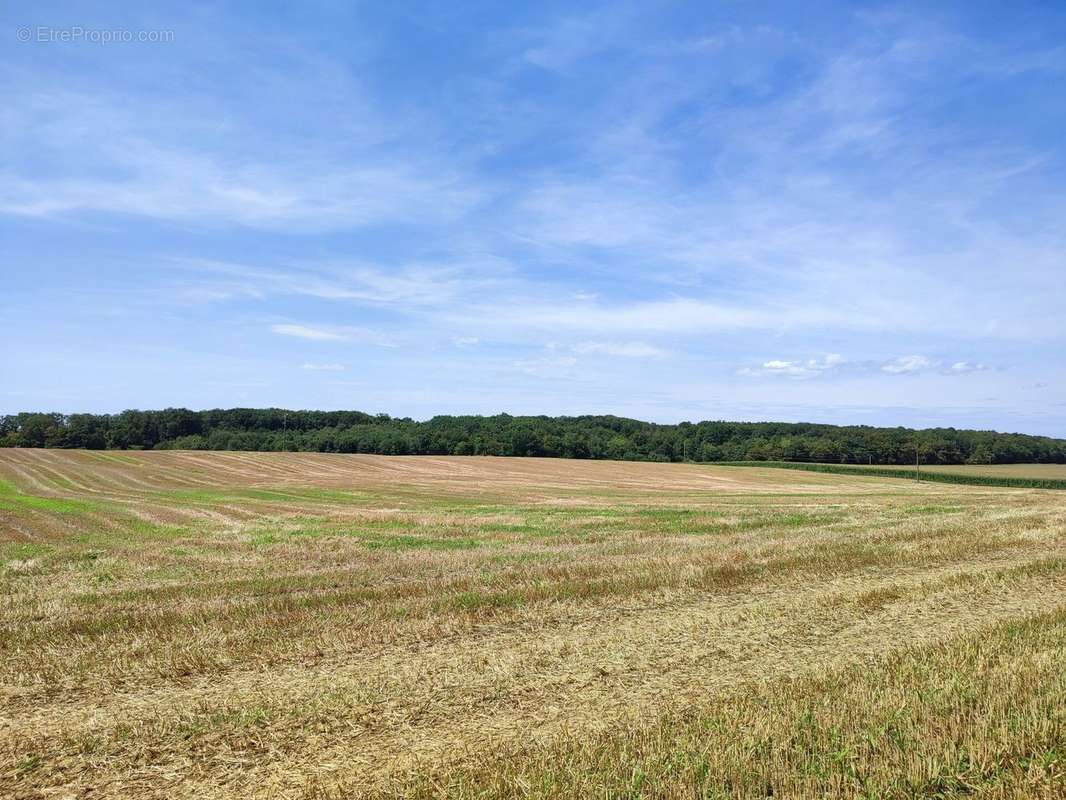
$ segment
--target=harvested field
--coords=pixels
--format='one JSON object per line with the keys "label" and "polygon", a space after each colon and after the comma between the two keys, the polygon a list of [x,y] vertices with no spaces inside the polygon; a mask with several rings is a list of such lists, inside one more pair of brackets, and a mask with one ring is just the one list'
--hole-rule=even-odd
{"label": "harvested field", "polygon": [[530,459],[245,453],[0,450],[0,797],[298,798],[385,797],[911,797],[916,796],[1061,797],[1066,771],[1066,492],[916,483],[906,480],[773,469]]}

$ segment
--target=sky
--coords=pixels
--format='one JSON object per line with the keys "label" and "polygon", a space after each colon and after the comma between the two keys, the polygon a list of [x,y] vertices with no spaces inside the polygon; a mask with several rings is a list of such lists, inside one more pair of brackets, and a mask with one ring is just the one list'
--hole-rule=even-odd
{"label": "sky", "polygon": [[233,3],[227,4],[7,3],[0,12],[0,309],[0,413],[33,410],[116,412],[126,408],[266,406],[363,410],[421,419],[444,413],[615,414],[662,422],[714,419],[969,427],[1066,436],[1066,4],[1060,2],[768,3],[723,0],[715,3]]}

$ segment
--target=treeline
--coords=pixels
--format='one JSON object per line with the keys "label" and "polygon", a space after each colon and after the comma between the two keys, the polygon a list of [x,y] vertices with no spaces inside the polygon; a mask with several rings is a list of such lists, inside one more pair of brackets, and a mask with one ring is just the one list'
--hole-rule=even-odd
{"label": "treeline", "polygon": [[326,452],[383,454],[532,456],[653,461],[790,461],[873,464],[913,464],[917,449],[924,464],[1066,463],[1066,440],[1026,435],[944,428],[922,430],[799,423],[752,423],[713,421],[664,425],[611,416],[548,417],[544,416],[439,416],[423,421],[350,411],[299,411],[237,408],[200,411],[169,409],[158,411],[129,410],[115,415],[34,413],[0,416],[0,446],[105,449],[180,449]]}

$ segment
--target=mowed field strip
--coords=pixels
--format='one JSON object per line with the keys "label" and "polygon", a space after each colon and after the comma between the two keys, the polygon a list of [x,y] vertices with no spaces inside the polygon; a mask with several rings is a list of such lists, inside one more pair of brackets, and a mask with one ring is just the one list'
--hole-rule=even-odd
{"label": "mowed field strip", "polygon": [[256,453],[0,450],[0,797],[732,797],[913,796],[1062,797],[1066,779],[1066,492],[951,485],[773,469],[532,459]]}

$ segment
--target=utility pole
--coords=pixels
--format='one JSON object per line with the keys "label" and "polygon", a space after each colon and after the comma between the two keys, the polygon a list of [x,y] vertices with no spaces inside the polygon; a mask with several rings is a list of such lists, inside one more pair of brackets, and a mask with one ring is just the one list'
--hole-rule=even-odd
{"label": "utility pole", "polygon": [[920,477],[919,454],[919,450],[917,446],[916,447],[915,465],[916,471],[915,475],[916,477],[916,482],[920,482]]}

